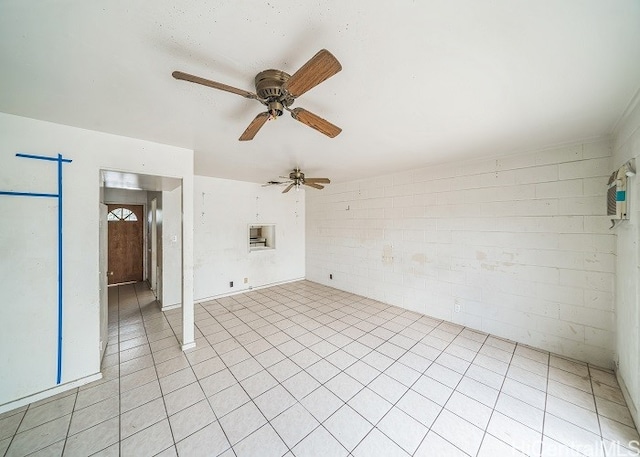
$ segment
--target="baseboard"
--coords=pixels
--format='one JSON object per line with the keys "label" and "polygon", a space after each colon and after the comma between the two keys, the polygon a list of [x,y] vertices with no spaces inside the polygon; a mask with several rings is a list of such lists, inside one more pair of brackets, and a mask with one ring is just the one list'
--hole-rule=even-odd
{"label": "baseboard", "polygon": [[61,393],[98,380],[102,378],[102,373],[97,373],[92,375],[62,384],[61,384],[49,389],[0,405],[0,414],[26,405]]}
{"label": "baseboard", "polygon": [[183,343],[181,347],[182,351],[186,351],[192,349],[196,347],[196,343],[195,342],[196,341],[184,344]]}
{"label": "baseboard", "polygon": [[622,392],[637,430],[640,432],[640,428],[637,426],[640,422],[640,418],[638,416],[638,410],[631,397],[629,393],[628,389],[624,380],[620,374],[619,370],[616,369],[615,372],[617,380]]}
{"label": "baseboard", "polygon": [[174,304],[166,306],[161,306],[160,310],[164,312],[166,311],[181,308],[183,304],[179,303],[175,303],[177,304]]}
{"label": "baseboard", "polygon": [[234,291],[211,296],[204,298],[200,298],[194,299],[194,303],[197,304],[221,298],[240,294],[248,292],[281,285],[300,281],[305,279],[305,277],[301,277],[292,279],[265,284],[258,286],[252,286],[242,289]]}

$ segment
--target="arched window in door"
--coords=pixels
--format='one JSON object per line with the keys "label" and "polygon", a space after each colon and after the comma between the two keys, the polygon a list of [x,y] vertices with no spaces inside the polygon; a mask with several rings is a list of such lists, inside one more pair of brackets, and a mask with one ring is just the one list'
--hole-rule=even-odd
{"label": "arched window in door", "polygon": [[137,222],[137,216],[130,210],[126,208],[119,207],[114,209],[108,213],[107,218],[108,221],[122,221]]}

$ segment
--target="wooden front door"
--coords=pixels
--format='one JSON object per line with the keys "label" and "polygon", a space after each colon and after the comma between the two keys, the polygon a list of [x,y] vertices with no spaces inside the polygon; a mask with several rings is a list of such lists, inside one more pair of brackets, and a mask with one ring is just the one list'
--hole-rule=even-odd
{"label": "wooden front door", "polygon": [[108,285],[134,281],[143,281],[143,206],[137,205],[109,204],[108,210]]}

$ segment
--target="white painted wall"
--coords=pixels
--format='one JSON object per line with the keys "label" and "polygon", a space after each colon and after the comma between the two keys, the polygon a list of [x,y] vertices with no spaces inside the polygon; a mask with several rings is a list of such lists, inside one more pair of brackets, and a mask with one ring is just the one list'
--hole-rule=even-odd
{"label": "white painted wall", "polygon": [[147,191],[143,190],[137,190],[113,188],[104,188],[104,202],[107,204],[116,204],[120,203],[122,204],[147,205],[148,201],[147,195]]}
{"label": "white painted wall", "polygon": [[[62,383],[71,383],[99,372],[99,322],[98,231],[100,192],[99,169],[111,169],[182,178],[191,189],[193,177],[193,152],[189,150],[91,131],[0,113],[0,190],[56,192],[55,166],[51,163],[15,158],[16,152],[46,155],[61,153],[74,161],[64,168],[64,234],[65,252],[64,333]],[[55,387],[55,368],[57,287],[55,266],[57,253],[56,232],[56,205],[54,200],[0,196],[0,282],[0,410],[10,402]],[[191,224],[193,219],[192,204],[190,200],[183,209],[186,229],[184,261],[187,286],[191,286],[192,241]],[[185,302],[190,303],[191,296],[189,291]]]}
{"label": "white painted wall", "polygon": [[181,202],[182,188],[179,187],[172,191],[166,191],[162,192],[162,228],[159,235],[161,240],[162,248],[162,271],[161,275],[162,285],[160,299],[163,309],[171,308],[176,306],[180,306],[182,302],[182,236],[181,229],[182,223]]}
{"label": "white painted wall", "polygon": [[[304,190],[282,194],[283,188],[278,186],[262,187],[259,184],[195,176],[194,205],[195,220],[194,225],[194,296],[197,301],[260,286],[303,278],[305,274],[305,209]],[[248,224],[276,223],[276,250],[248,252]],[[234,281],[234,288],[229,287],[229,281]],[[248,283],[243,283],[246,276]]]}
{"label": "white painted wall", "polygon": [[[637,175],[627,180],[629,200],[628,212],[629,220],[622,223],[614,230],[617,235],[616,294],[617,332],[618,376],[627,398],[627,402],[636,424],[640,424],[640,319],[638,294],[640,290],[640,255],[638,242],[640,238],[640,188]],[[612,169],[616,169],[629,160],[640,157],[640,104],[636,104],[617,131],[614,143],[614,153]]]}
{"label": "white painted wall", "polygon": [[[163,231],[162,192],[158,191],[149,191],[148,196],[147,209],[151,212],[152,200],[156,200],[156,231],[157,240],[156,244],[157,250],[157,254],[156,263],[157,265],[155,290],[156,298],[161,301],[162,291],[162,270],[163,256],[162,237]],[[151,231],[152,217],[150,213],[147,215],[149,231],[147,235],[149,240],[151,240]],[[151,251],[149,248],[147,255],[147,261],[150,266],[149,271],[151,275],[151,264],[152,262]]]}
{"label": "white painted wall", "polygon": [[613,300],[615,261],[615,235],[608,230],[605,201],[606,182],[611,168],[609,140],[486,160],[449,163],[371,179],[331,185],[321,192],[307,192],[306,225],[306,273],[308,279],[575,358],[610,367],[613,363],[615,334]]}

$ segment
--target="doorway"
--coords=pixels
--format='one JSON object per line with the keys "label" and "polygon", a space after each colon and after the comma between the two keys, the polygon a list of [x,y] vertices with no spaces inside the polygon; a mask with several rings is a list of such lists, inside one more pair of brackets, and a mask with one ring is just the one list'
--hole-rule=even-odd
{"label": "doorway", "polygon": [[142,281],[144,272],[143,254],[144,212],[143,205],[109,204],[107,218],[108,224],[108,285]]}

